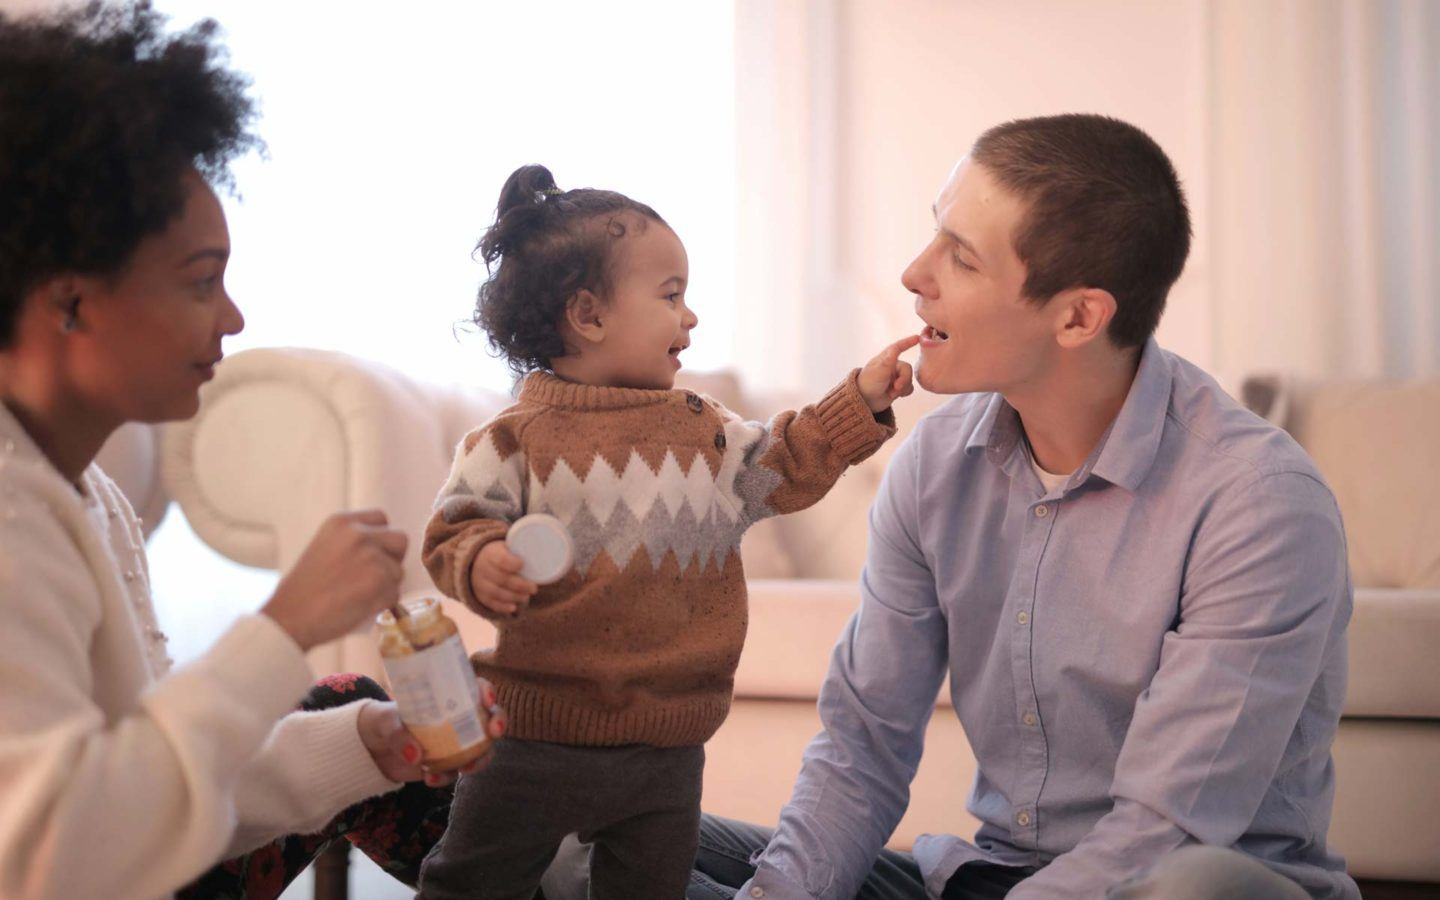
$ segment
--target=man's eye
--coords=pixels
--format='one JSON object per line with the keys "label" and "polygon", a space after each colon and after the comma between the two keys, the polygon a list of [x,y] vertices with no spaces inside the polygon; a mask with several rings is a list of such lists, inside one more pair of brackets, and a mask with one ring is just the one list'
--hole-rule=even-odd
{"label": "man's eye", "polygon": [[968,271],[975,271],[974,267],[965,262],[958,253],[952,253],[952,261],[959,267]]}

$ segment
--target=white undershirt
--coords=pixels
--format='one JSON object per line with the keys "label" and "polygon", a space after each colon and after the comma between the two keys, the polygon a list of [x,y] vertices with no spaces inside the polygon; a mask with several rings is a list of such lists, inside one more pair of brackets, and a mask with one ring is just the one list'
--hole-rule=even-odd
{"label": "white undershirt", "polygon": [[1066,483],[1073,473],[1056,474],[1043,469],[1036,459],[1033,449],[1030,445],[1027,437],[1025,441],[1025,448],[1032,468],[1044,487],[1044,493],[1048,495]]}

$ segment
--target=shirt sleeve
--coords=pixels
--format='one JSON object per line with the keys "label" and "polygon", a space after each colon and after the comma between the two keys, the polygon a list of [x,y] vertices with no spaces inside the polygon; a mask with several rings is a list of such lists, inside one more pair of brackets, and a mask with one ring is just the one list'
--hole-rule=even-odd
{"label": "shirt sleeve", "polygon": [[767,423],[747,422],[729,414],[725,427],[727,449],[717,483],[733,485],[734,496],[729,499],[747,525],[773,515],[797,512],[821,500],[848,468],[868,458],[896,432],[893,410],[872,414],[858,387],[858,370],[853,371],[818,403],[778,414]]}
{"label": "shirt sleeve", "polygon": [[423,537],[421,559],[437,588],[444,594],[465,603],[468,608],[487,619],[496,615],[476,599],[470,585],[470,569],[477,554],[487,543],[504,538],[511,524],[524,514],[526,484],[528,476],[526,456],[511,425],[493,421],[468,435],[457,448],[450,475],[435,501],[435,508]]}
{"label": "shirt sleeve", "polygon": [[861,583],[861,606],[839,639],[818,703],[823,729],[807,748],[796,786],[749,887],[761,887],[768,898],[853,898],[909,803],[909,788],[921,756],[924,735],[946,667],[948,642],[931,569],[920,546],[914,440],[899,449],[888,470],[871,513],[869,551]]}
{"label": "shirt sleeve", "polygon": [[1011,891],[1016,900],[1104,896],[1107,888],[1144,872],[1169,851],[1193,841],[1228,848],[1248,830],[1269,788],[1329,654],[1340,649],[1351,605],[1345,541],[1335,500],[1322,483],[1303,473],[1267,475],[1219,500],[1198,531],[1184,581],[1178,625],[1164,637],[1158,671],[1139,699],[1117,763],[1112,789],[1114,807],[1078,845]]}

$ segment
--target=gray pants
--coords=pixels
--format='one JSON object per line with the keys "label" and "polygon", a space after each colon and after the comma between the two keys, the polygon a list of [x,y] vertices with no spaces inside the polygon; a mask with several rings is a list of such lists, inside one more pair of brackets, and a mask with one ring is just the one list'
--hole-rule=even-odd
{"label": "gray pants", "polygon": [[482,770],[459,780],[446,833],[421,866],[418,897],[428,900],[531,900],[565,835],[575,833],[592,846],[587,854],[590,900],[677,900],[683,896],[697,847],[704,751],[702,747],[658,748],[643,746],[577,747],[511,738],[497,742],[493,760]]}
{"label": "gray pants", "polygon": [[[1242,852],[1191,844],[1167,855],[1146,873],[1111,889],[1107,900],[1307,900],[1308,894],[1298,885]],[[772,830],[706,814],[701,823],[700,847],[685,900],[730,900],[755,871],[750,860],[768,844]],[[858,900],[926,900],[926,892],[918,865],[910,854],[884,849],[857,895]],[[962,866],[946,884],[942,900],[999,900],[1036,869],[1009,867],[978,862]],[[572,839],[567,842],[545,880],[546,900],[584,900],[586,894],[584,865],[589,849]]]}

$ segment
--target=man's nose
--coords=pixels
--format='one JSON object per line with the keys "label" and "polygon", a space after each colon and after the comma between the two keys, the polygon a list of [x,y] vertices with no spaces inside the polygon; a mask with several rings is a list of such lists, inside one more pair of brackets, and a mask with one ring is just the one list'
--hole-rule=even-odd
{"label": "man's nose", "polygon": [[928,250],[922,252],[912,260],[902,273],[901,281],[906,290],[915,295],[923,295],[927,293],[927,289],[933,282],[929,275],[927,264]]}

